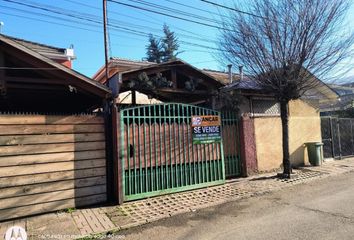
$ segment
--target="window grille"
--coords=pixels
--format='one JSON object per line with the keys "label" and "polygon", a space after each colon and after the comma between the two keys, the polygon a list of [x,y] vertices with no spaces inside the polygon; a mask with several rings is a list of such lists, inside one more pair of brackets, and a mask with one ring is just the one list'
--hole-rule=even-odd
{"label": "window grille", "polygon": [[280,116],[280,105],[278,101],[270,99],[252,99],[252,105],[253,115],[256,116]]}

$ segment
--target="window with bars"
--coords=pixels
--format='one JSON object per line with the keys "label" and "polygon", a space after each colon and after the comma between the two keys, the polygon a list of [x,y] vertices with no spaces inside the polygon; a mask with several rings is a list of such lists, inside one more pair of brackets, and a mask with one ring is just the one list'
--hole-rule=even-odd
{"label": "window with bars", "polygon": [[280,103],[277,101],[273,99],[252,99],[252,112],[254,116],[280,116]]}

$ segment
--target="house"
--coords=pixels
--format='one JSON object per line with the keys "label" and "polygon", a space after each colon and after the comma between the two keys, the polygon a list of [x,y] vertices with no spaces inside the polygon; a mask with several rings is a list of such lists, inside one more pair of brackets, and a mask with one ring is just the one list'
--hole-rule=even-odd
{"label": "house", "polygon": [[329,86],[333,89],[333,90],[337,92],[339,96],[338,101],[324,103],[320,105],[321,112],[321,116],[332,116],[349,117],[353,117],[354,115],[354,89],[352,86],[348,85],[341,85],[333,84]]}
{"label": "house", "polygon": [[105,130],[108,122],[102,113],[97,112],[111,96],[111,91],[105,86],[71,69],[71,61],[75,58],[72,51],[61,49],[6,36],[0,34],[0,185],[0,221],[24,216],[101,203],[105,203],[110,200],[112,184],[107,184],[112,175],[111,169],[112,163],[110,145],[105,143],[110,141],[110,135]]}
{"label": "house", "polygon": [[[116,102],[120,107],[119,117],[121,124],[120,135],[122,148],[120,154],[123,182],[121,191],[125,201],[156,195],[169,191],[177,191],[223,183],[225,177],[234,177],[278,169],[282,166],[282,136],[279,104],[274,97],[241,73],[236,75],[230,71],[224,72],[204,69],[200,70],[179,59],[164,63],[153,63],[116,58],[112,58],[109,63],[109,75],[108,84],[119,91],[112,93],[120,99]],[[298,100],[290,102],[289,110],[290,116],[290,145],[291,161],[293,166],[303,165],[307,163],[307,156],[304,142],[321,141],[319,105],[337,99],[338,95],[330,88],[316,78],[317,87]],[[192,137],[189,131],[190,119],[197,116],[202,117],[208,114],[221,116],[223,146],[200,145],[189,142]],[[233,92],[237,98],[238,111],[232,106],[225,104],[224,92]],[[98,82],[107,83],[103,67],[92,77]],[[145,98],[138,104],[137,93]],[[128,94],[131,100],[123,104],[123,100]],[[224,169],[224,173],[216,174],[217,169]],[[134,185],[138,178],[142,187]],[[159,102],[151,105],[151,98]],[[185,168],[181,168],[188,163],[193,164]],[[212,172],[218,177],[212,180]],[[179,173],[184,181],[178,179]],[[216,152],[222,156],[213,156]],[[141,178],[149,175],[149,179]],[[199,177],[205,175],[198,181]]]}
{"label": "house", "polygon": [[2,35],[0,35],[1,47],[0,63],[2,68],[0,72],[1,76],[0,86],[2,94],[0,98],[0,111],[22,111],[26,112],[30,111],[39,112],[76,112],[80,111],[85,112],[96,108],[102,105],[102,99],[104,99],[111,93],[106,87],[75,71],[70,68],[73,56],[67,56],[67,51],[56,48]]}
{"label": "house", "polygon": [[[215,109],[219,95],[219,89],[225,85],[210,75],[179,59],[160,64],[112,58],[109,64],[109,75],[108,84],[119,91],[113,90],[113,95],[117,96],[117,104],[120,110],[118,114],[120,125],[118,133],[120,139],[119,166],[122,179],[121,190],[122,198],[126,201],[184,190],[216,185],[225,183],[225,178],[237,177],[242,175],[240,153],[238,119],[235,113],[230,111],[221,112]],[[99,82],[107,83],[103,67],[92,77]],[[200,119],[194,123],[199,124],[204,121],[205,126],[195,126],[196,131],[192,134],[192,119]],[[129,90],[131,94],[131,102],[123,104],[124,96]],[[138,95],[144,95],[146,100],[138,104]],[[157,104],[150,104],[150,99],[161,101]],[[202,141],[195,138],[204,138],[208,138]],[[205,129],[204,136],[201,129]],[[223,143],[219,140],[223,137]]]}
{"label": "house", "polygon": [[[252,147],[245,150],[244,160],[249,167],[248,172],[262,172],[280,168],[282,165],[282,132],[280,114],[280,105],[272,95],[266,92],[253,81],[245,77],[241,78],[242,74],[233,74],[229,72],[222,72],[207,70],[203,71],[225,83],[229,80],[229,84],[222,89],[225,91],[232,91],[237,92],[240,97],[240,114],[246,122],[247,129],[243,130],[247,132],[245,141]],[[333,89],[318,79],[315,79],[318,83],[315,88],[306,92],[304,96],[297,100],[290,101],[289,106],[289,135],[290,159],[293,166],[303,165],[308,163],[306,151],[304,143],[309,142],[321,142],[321,129],[320,106],[327,103],[337,101],[338,95]]]}
{"label": "house", "polygon": [[[265,91],[253,81],[242,75],[242,73],[236,74],[231,72],[231,65],[228,72],[224,72],[206,69],[200,70],[195,68],[180,60],[174,63],[167,63],[159,64],[142,61],[135,61],[115,58],[110,61],[111,73],[121,74],[120,78],[123,81],[122,90],[127,90],[124,81],[145,71],[150,73],[163,72],[168,72],[168,76],[172,76],[170,69],[177,63],[187,66],[204,74],[213,83],[214,87],[212,90],[208,89],[208,93],[203,93],[204,103],[196,99],[187,102],[192,104],[206,106],[215,109],[221,109],[220,103],[217,99],[215,90],[230,91],[236,92],[239,97],[238,102],[238,118],[244,117],[243,124],[239,134],[244,145],[243,150],[243,163],[250,167],[243,169],[246,173],[269,171],[282,167],[282,144],[281,137],[282,135],[280,117],[280,106],[273,96]],[[337,101],[338,97],[337,93],[327,85],[318,79],[314,78],[318,83],[315,88],[308,91],[301,99],[290,102],[289,111],[290,150],[291,156],[291,161],[293,166],[303,165],[308,163],[306,151],[304,143],[308,142],[317,141],[321,142],[320,114],[319,106]],[[180,94],[176,95],[169,95],[168,99],[159,93],[157,98],[164,102],[168,101],[181,102],[185,102],[188,98],[184,97]],[[104,81],[102,68],[94,77],[99,81]],[[178,78],[181,82],[185,82],[189,79]],[[180,68],[180,74],[184,71],[187,73],[185,69]],[[180,82],[179,87],[185,87]],[[194,97],[197,95],[193,92]],[[168,89],[164,91],[172,91]]]}
{"label": "house", "polygon": [[[122,93],[129,91],[133,88],[138,88],[140,89],[135,91],[145,95],[150,99],[154,98],[164,102],[168,102],[175,101],[192,104],[202,104],[206,105],[212,101],[212,96],[224,85],[211,76],[183,61],[178,59],[177,60],[158,64],[145,61],[137,61],[118,58],[111,58],[108,65],[109,71],[109,79],[114,76],[119,77],[122,84],[119,92]],[[138,86],[139,80],[142,77],[147,77],[153,80],[159,77],[159,82],[164,82],[165,86],[161,86],[157,89],[153,91],[149,90],[149,86]],[[105,83],[106,81],[104,67],[101,67],[92,78],[101,83]],[[121,102],[125,95],[120,95],[117,100]],[[135,82],[136,86],[132,88],[131,84]],[[136,95],[134,98],[136,104]]]}
{"label": "house", "polygon": [[51,46],[44,44],[39,43],[30,41],[23,39],[12,37],[6,36],[9,38],[13,41],[14,41],[34,51],[48,58],[69,68],[72,68],[73,60],[77,59],[76,58],[73,48],[60,48]]}

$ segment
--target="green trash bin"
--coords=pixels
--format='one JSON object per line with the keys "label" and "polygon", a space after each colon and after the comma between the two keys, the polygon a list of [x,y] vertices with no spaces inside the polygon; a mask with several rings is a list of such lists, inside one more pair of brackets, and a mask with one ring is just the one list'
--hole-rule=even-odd
{"label": "green trash bin", "polygon": [[322,149],[323,143],[317,142],[307,142],[309,143],[305,143],[305,144],[307,148],[309,161],[312,166],[319,166],[322,164],[323,158],[323,151]]}

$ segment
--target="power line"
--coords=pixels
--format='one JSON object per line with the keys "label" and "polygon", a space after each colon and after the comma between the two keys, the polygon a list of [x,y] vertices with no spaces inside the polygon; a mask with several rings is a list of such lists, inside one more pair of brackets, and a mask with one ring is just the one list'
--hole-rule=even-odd
{"label": "power line", "polygon": [[[72,25],[64,24],[56,22],[46,20],[37,18],[34,18],[22,15],[12,14],[11,14],[7,12],[1,12],[0,10],[0,13],[6,15],[14,17],[17,17],[22,19],[26,19],[39,22],[45,22],[50,24],[57,25],[70,28],[83,30],[88,31],[93,33],[97,33],[102,34],[103,32],[102,30],[98,30],[90,29]],[[118,34],[115,34],[111,33],[111,35],[118,37],[128,38],[132,40],[143,41],[143,39],[141,38],[135,38],[130,36]],[[98,43],[95,41],[91,41],[85,40],[85,43],[89,42],[92,43]],[[130,47],[134,47],[136,46],[130,45],[125,45],[123,46]],[[128,34],[133,34],[131,33],[125,33]],[[50,16],[54,18],[56,17]],[[114,43],[111,45],[115,45]],[[140,36],[138,35],[137,35],[138,37]],[[119,45],[122,46],[122,44]],[[16,32],[19,33],[21,32]],[[144,38],[145,40],[145,35]]]}
{"label": "power line", "polygon": [[59,25],[67,27],[89,31],[98,33],[102,33],[102,31],[96,31],[94,30],[71,25],[59,23],[42,19],[38,19],[30,17],[15,14],[11,14],[6,12],[0,12],[1,13],[5,15],[13,16],[16,17],[20,18],[24,18],[36,21],[45,22],[50,24]]}
{"label": "power line", "polygon": [[155,8],[159,10],[161,10],[169,12],[175,15],[178,14],[183,15],[181,16],[191,17],[199,20],[203,20],[214,23],[214,22],[218,22],[216,23],[220,24],[222,23],[214,19],[199,15],[189,12],[184,11],[158,4],[148,2],[144,0],[128,0],[128,1],[137,3],[143,5]]}
{"label": "power line", "polygon": [[243,14],[244,14],[258,18],[263,19],[270,21],[279,22],[277,21],[276,20],[265,17],[251,13],[234,8],[233,8],[220,4],[206,0],[199,0],[201,1],[215,6],[230,10]]}
{"label": "power line", "polygon": [[[68,19],[56,16],[54,16],[46,14],[28,11],[27,10],[21,9],[16,8],[7,6],[1,6],[2,8],[6,8],[11,10],[24,13],[34,15],[38,16],[36,15],[38,15],[50,18],[55,18],[53,19],[64,21],[68,21]],[[79,24],[83,24],[83,23],[79,21],[71,20],[70,22],[76,23]],[[98,26],[100,25],[95,25]]]}
{"label": "power line", "polygon": [[198,24],[203,26],[210,27],[216,29],[228,31],[235,31],[231,29],[228,29],[218,26],[193,20],[177,16],[176,16],[166,13],[161,12],[146,8],[138,6],[125,3],[123,3],[113,0],[107,0],[110,2],[121,5],[126,6],[132,8],[138,9],[140,10],[149,12],[154,13],[160,15],[166,16],[172,18],[181,20],[192,23]]}
{"label": "power line", "polygon": [[[145,23],[147,22],[152,24],[161,26],[161,22],[150,16],[143,13],[141,13],[148,17],[156,20],[154,21],[149,21],[149,20],[145,18],[141,18],[123,13],[111,10],[108,10],[108,14],[109,13],[117,14],[119,16],[123,16],[134,19],[135,20],[141,21]],[[178,33],[178,35],[182,36],[186,36],[186,37],[195,39],[197,40],[206,41],[210,42],[210,40],[206,40],[209,36],[198,34],[192,31],[189,31],[172,24],[169,24],[169,26],[173,27],[173,28],[186,33],[194,35],[199,37],[194,37],[189,35]],[[90,5],[86,4],[73,0],[63,0],[65,1],[82,6],[88,7],[88,8],[100,10],[100,8]],[[146,28],[152,29],[152,28],[144,26],[141,27],[144,29],[148,29]],[[200,16],[195,15],[195,18],[200,18]],[[159,5],[155,4],[153,4],[157,6]],[[132,25],[134,24],[129,23]],[[155,30],[152,31],[156,31],[156,28]],[[117,22],[119,21],[114,21]]]}
{"label": "power line", "polygon": [[[66,13],[65,9],[57,10],[51,8],[30,4],[28,4],[20,2],[13,0],[1,0],[4,1],[9,2],[40,10],[57,14],[90,22],[98,25],[101,26],[102,22],[98,17],[98,16],[93,15],[79,16],[72,14],[70,14]],[[126,33],[130,33],[132,32],[136,34],[138,34],[142,36],[148,37],[150,33],[148,33],[141,31],[131,29],[120,25],[120,26],[115,25],[110,23],[108,26],[122,30],[126,32]],[[199,41],[210,42],[214,42],[203,38],[199,38],[192,36],[187,35],[185,34],[181,34],[181,36],[184,36],[190,39],[194,39]],[[117,21],[114,22],[122,23],[126,25],[131,25],[136,27],[137,26],[143,29],[149,29],[149,27],[140,25],[136,25]],[[199,44],[191,43],[187,41],[181,41],[179,42],[183,42],[186,44],[191,44],[195,46],[202,46]],[[150,30],[155,31],[159,31],[156,29],[150,28]],[[154,35],[154,36],[159,37],[161,37],[155,34]],[[214,43],[216,43],[215,40]]]}
{"label": "power line", "polygon": [[210,11],[196,7],[189,5],[181,3],[176,1],[170,0],[164,0],[167,2],[173,3],[177,5],[183,6],[190,9],[194,9],[199,11],[207,13],[218,16],[227,17],[227,16],[222,14],[211,11]]}
{"label": "power line", "polygon": [[[11,14],[3,12],[0,12],[3,14],[17,17],[21,18],[25,18],[37,21],[50,23],[51,24],[57,25],[64,26],[76,29],[80,29],[89,31],[93,32],[102,33],[102,31],[97,31],[85,28],[79,27],[74,26],[65,24],[58,23],[41,19],[32,18],[19,15]],[[149,35],[149,33],[138,31],[131,29],[126,29],[128,28],[121,29],[121,27],[113,25],[114,29],[120,29],[120,31],[124,31],[125,33],[143,37],[148,37]],[[186,41],[180,40],[180,42],[189,46],[191,46],[208,49],[211,50],[217,50],[219,51],[220,49],[200,44],[190,42]],[[112,27],[112,25],[110,24],[108,25]],[[96,25],[94,26],[98,27],[100,26]],[[155,35],[153,35],[159,37],[161,36]],[[111,34],[117,36],[119,35]],[[208,51],[203,51],[205,52],[207,52]],[[201,52],[203,52],[202,51],[198,51]]]}
{"label": "power line", "polygon": [[[144,18],[140,18],[136,16],[134,16],[120,12],[115,11],[111,10],[108,10],[108,13],[111,14],[117,14],[118,16],[122,16],[130,18],[136,20],[146,23],[150,23],[152,24],[161,26],[161,22],[158,20],[152,21],[148,19]],[[87,7],[88,8],[99,10],[100,10],[100,8],[80,2],[73,0],[63,0],[65,1],[74,4]],[[191,34],[198,36],[206,37],[208,36],[204,36],[191,31],[185,30],[187,29],[180,28],[174,25],[170,24],[168,25],[183,32]],[[153,17],[143,14],[151,18]]]}
{"label": "power line", "polygon": [[[73,22],[79,24],[85,24],[85,26],[91,26],[98,27],[102,24],[102,20],[96,20],[94,15],[86,15],[85,17],[81,16],[76,16],[78,15],[64,13],[58,10],[54,10],[41,6],[32,6],[34,5],[20,3],[13,0],[4,0],[2,1],[10,2],[16,4],[23,5],[30,8],[40,10],[57,14],[72,18],[78,19],[81,21],[87,21],[91,24],[86,24],[81,22],[75,21],[70,20],[49,15],[41,13],[37,13],[31,12],[30,13],[43,16],[50,17],[64,21],[68,21]],[[109,24],[109,26],[116,30],[119,29],[120,32],[124,32],[133,35],[143,37],[148,37],[149,33],[142,31],[137,31],[137,30],[112,24]],[[221,49],[201,44],[191,42],[182,40],[180,40],[180,43],[187,44],[185,45],[217,51],[222,51]],[[28,19],[45,22],[52,24],[69,27],[77,29],[81,29],[100,33],[103,31],[95,31],[90,29],[79,27],[74,26],[66,24],[61,24],[53,21],[41,20],[27,17]],[[13,15],[14,16],[23,18],[23,16]],[[4,13],[3,14],[11,15],[12,14]],[[22,10],[23,11],[27,12],[29,11]],[[154,36],[161,37],[156,35]],[[16,9],[20,11],[22,11],[18,9]]]}

